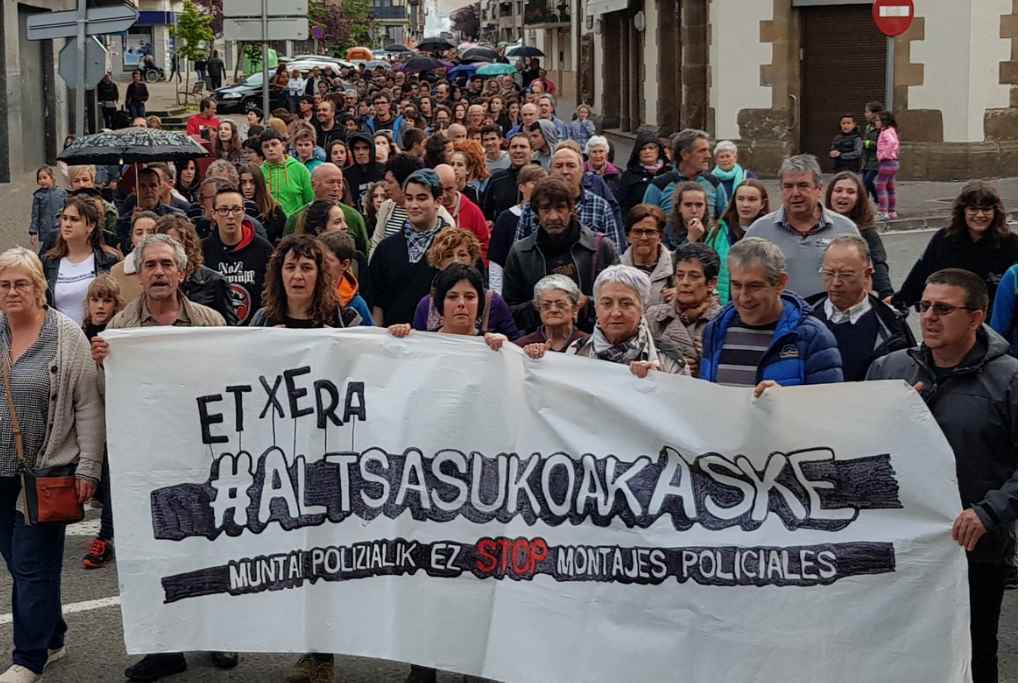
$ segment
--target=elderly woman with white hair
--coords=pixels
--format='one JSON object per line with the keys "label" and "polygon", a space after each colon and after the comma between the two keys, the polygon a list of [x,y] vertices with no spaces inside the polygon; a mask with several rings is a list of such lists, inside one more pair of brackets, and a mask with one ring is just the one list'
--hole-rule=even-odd
{"label": "elderly woman with white hair", "polygon": [[[45,666],[64,657],[67,626],[61,614],[61,580],[66,522],[80,519],[81,504],[94,495],[101,473],[105,435],[103,406],[98,391],[96,366],[90,357],[89,342],[80,326],[46,303],[47,283],[39,257],[27,248],[15,247],[0,254],[0,383],[5,397],[0,403],[0,549],[12,577],[13,661],[0,680],[30,683],[39,679]],[[64,487],[67,514],[46,518],[35,513],[49,511],[48,506],[30,502],[22,483],[35,493],[35,475],[43,469],[74,484]]]}
{"label": "elderly woman with white hair", "polygon": [[727,200],[731,198],[736,187],[749,177],[748,172],[737,162],[738,152],[737,146],[730,140],[721,140],[714,148],[713,153],[715,165],[711,172],[720,182],[726,194]]}
{"label": "elderly woman with white hair", "polygon": [[[597,322],[593,335],[585,340],[581,339],[569,344],[565,353],[627,365],[633,374],[643,379],[653,369],[672,374],[691,375],[689,369],[658,350],[645,318],[644,301],[651,287],[650,278],[642,271],[631,266],[615,265],[607,268],[600,273],[594,284],[594,294]],[[543,356],[543,347],[530,350],[529,355],[535,359]]]}
{"label": "elderly woman with white hair", "polygon": [[589,138],[584,148],[588,160],[584,166],[585,172],[589,172],[601,177],[615,196],[621,203],[622,171],[609,160],[611,150],[608,140],[603,136],[594,136]]}
{"label": "elderly woman with white hair", "polygon": [[578,314],[584,305],[583,296],[578,286],[571,278],[561,274],[554,274],[543,277],[534,287],[534,306],[538,311],[541,321],[541,327],[533,333],[516,339],[515,343],[532,357],[538,357],[546,351],[563,352],[575,341],[584,341],[590,336],[576,327],[575,322]]}

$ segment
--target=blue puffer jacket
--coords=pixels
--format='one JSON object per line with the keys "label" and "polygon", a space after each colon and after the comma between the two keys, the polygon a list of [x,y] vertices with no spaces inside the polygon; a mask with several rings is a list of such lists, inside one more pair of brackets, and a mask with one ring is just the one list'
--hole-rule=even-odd
{"label": "blue puffer jacket", "polygon": [[[782,295],[784,310],[775,330],[771,345],[764,355],[758,368],[757,381],[772,380],[784,386],[843,382],[842,359],[833,335],[823,323],[813,316],[811,307],[794,293],[785,290]],[[700,377],[711,382],[717,381],[719,360],[727,329],[737,314],[734,303],[729,303],[704,330],[702,358],[700,364]]]}

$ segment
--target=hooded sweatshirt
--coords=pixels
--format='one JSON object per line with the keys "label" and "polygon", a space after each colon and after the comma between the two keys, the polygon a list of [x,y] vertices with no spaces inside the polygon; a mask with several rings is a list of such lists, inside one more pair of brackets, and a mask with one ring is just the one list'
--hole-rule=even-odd
{"label": "hooded sweatshirt", "polygon": [[559,141],[557,126],[554,122],[546,119],[541,119],[537,121],[540,126],[545,139],[546,147],[546,152],[542,150],[536,151],[534,155],[534,160],[546,169],[550,168],[551,158]]}
{"label": "hooded sweatshirt", "polygon": [[265,161],[261,167],[268,189],[276,201],[282,208],[288,217],[313,201],[314,197],[310,173],[304,165],[296,159],[287,155],[282,163],[275,164]]}
{"label": "hooded sweatshirt", "polygon": [[620,203],[623,216],[627,216],[631,209],[642,202],[647,187],[654,178],[667,169],[668,160],[664,156],[663,152],[659,151],[657,167],[648,169],[643,167],[640,162],[640,151],[646,144],[656,144],[661,151],[661,145],[655,133],[648,130],[640,130],[637,134],[634,146],[620,181]]}
{"label": "hooded sweatshirt", "polygon": [[223,243],[218,230],[214,230],[202,243],[204,262],[206,266],[221,274],[228,281],[232,303],[239,325],[245,326],[254,312],[262,307],[262,296],[266,271],[273,249],[270,243],[257,235],[250,221],[246,217],[242,224],[242,238],[236,245],[228,246]]}
{"label": "hooded sweatshirt", "polygon": [[349,137],[348,142],[350,148],[359,140],[370,146],[370,162],[366,164],[354,163],[343,170],[344,177],[348,183],[353,196],[353,202],[355,206],[362,206],[365,194],[373,184],[384,179],[385,168],[383,164],[374,162],[373,152],[374,148],[372,138],[362,133],[356,133]]}

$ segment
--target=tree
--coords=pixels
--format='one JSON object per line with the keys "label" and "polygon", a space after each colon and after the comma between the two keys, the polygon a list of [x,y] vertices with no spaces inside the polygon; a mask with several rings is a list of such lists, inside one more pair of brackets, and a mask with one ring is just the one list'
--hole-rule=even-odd
{"label": "tree", "polygon": [[309,12],[311,29],[318,26],[323,33],[323,41],[336,56],[344,57],[344,51],[351,47],[370,44],[371,10],[370,0],[309,0]]}
{"label": "tree", "polygon": [[478,40],[480,29],[480,16],[479,5],[474,4],[459,8],[452,12],[449,16],[451,24],[453,30],[459,32],[462,36],[464,40],[473,41]]}
{"label": "tree", "polygon": [[196,0],[197,4],[206,10],[209,15],[213,18],[212,28],[215,34],[219,35],[223,33],[223,0]]}
{"label": "tree", "polygon": [[177,24],[171,27],[171,35],[176,39],[176,51],[179,64],[185,71],[185,104],[188,105],[189,87],[189,79],[192,72],[187,63],[205,58],[214,39],[213,18],[210,14],[202,10],[191,0],[184,0],[183,10],[178,13]]}

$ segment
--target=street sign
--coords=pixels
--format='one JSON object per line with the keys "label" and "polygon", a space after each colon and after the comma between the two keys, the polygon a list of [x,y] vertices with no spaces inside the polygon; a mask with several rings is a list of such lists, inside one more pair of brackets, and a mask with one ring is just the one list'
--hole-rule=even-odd
{"label": "street sign", "polygon": [[[27,39],[32,40],[40,40],[73,37],[78,34],[78,10],[34,14],[29,17],[27,23]],[[132,7],[122,5],[91,8],[87,10],[86,21],[86,35],[95,35],[124,32],[137,21],[138,11]]]}
{"label": "street sign", "polygon": [[[290,16],[295,17],[308,15],[308,0],[267,0],[267,15],[271,18],[282,16]],[[223,17],[261,17],[261,4],[253,0],[223,0]]]}
{"label": "street sign", "polygon": [[[85,63],[85,89],[93,89],[106,73],[107,51],[103,44],[94,37],[89,36],[86,40]],[[59,54],[59,73],[68,87],[77,89],[79,87],[78,50],[75,40],[68,42],[61,50]]]}
{"label": "street sign", "polygon": [[258,17],[230,17],[224,16],[223,35],[225,40],[238,41],[250,41],[259,42],[263,40],[275,41],[286,40],[294,40],[303,41],[309,39],[309,21],[307,17],[290,17],[268,16],[266,35],[263,34],[262,19]]}
{"label": "street sign", "polygon": [[872,14],[874,21],[880,32],[889,37],[896,37],[908,30],[914,17],[914,0],[874,0]]}

